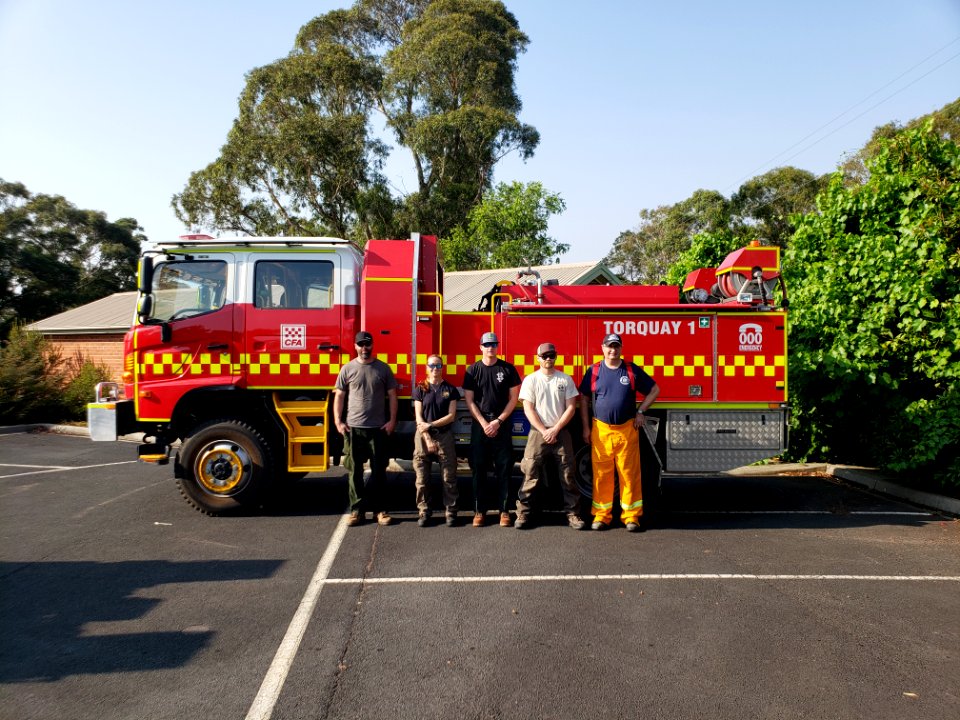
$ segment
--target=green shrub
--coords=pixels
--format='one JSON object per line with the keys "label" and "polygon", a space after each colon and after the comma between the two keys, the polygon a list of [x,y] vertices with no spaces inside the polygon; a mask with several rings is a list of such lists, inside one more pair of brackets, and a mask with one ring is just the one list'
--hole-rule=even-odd
{"label": "green shrub", "polygon": [[7,342],[0,349],[0,418],[4,424],[50,421],[61,416],[61,397],[66,381],[63,369],[62,357],[39,333],[29,332],[19,324],[13,324]]}
{"label": "green shrub", "polygon": [[960,144],[938,137],[929,126],[903,132],[880,143],[875,157],[868,163],[869,176],[862,186],[848,186],[839,172],[817,200],[818,212],[801,217],[783,264],[792,300],[789,370],[794,411],[791,439],[794,457],[878,465],[960,486],[960,192]]}
{"label": "green shrub", "polygon": [[110,372],[105,366],[92,362],[79,353],[71,361],[67,376],[70,378],[63,393],[63,420],[79,420],[86,418],[86,404],[93,401],[95,386],[99,383],[110,379]]}

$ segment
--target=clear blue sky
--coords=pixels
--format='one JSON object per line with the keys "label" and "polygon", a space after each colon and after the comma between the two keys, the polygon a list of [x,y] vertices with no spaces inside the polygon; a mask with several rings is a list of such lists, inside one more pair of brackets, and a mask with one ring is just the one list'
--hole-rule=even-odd
{"label": "clear blue sky", "polygon": [[[542,143],[531,161],[510,158],[497,166],[496,181],[538,180],[565,199],[568,210],[551,223],[551,235],[573,248],[560,261],[600,259],[620,232],[637,226],[639,210],[682,201],[698,188],[716,189],[729,196],[743,181],[779,165],[794,165],[816,173],[828,172],[867,141],[874,127],[893,120],[906,122],[960,97],[960,0],[807,0],[803,2],[618,0],[509,0],[507,4],[531,42],[520,59],[516,81],[524,106],[521,119],[539,128]],[[32,192],[63,195],[77,206],[106,212],[109,218],[136,217],[152,241],[184,233],[170,207],[170,197],[182,189],[190,173],[214,159],[232,123],[246,72],[288,53],[299,28],[312,17],[351,3],[326,0],[220,1],[0,0],[0,178],[23,182]],[[404,189],[404,157],[387,167],[395,188]]]}

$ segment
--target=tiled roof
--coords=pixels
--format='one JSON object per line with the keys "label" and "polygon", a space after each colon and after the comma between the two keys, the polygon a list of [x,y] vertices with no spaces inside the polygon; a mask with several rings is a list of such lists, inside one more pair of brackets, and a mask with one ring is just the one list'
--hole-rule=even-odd
{"label": "tiled roof", "polygon": [[117,293],[30,324],[27,329],[47,334],[82,334],[105,333],[124,333],[130,328],[135,318],[137,291]]}

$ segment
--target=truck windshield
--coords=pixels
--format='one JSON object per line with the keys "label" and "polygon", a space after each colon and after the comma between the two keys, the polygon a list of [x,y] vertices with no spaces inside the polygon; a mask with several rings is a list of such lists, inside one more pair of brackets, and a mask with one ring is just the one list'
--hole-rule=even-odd
{"label": "truck windshield", "polygon": [[220,309],[224,305],[226,294],[226,261],[195,261],[169,262],[158,265],[154,274],[152,291],[154,298],[154,306],[151,319],[167,322],[197,315]]}

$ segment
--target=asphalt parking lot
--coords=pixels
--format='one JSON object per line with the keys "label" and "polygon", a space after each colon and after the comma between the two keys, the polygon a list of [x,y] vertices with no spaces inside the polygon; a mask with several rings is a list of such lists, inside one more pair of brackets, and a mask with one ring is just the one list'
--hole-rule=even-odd
{"label": "asphalt parking lot", "polygon": [[535,529],[417,527],[411,473],[391,474],[391,509],[400,522],[384,529],[372,523],[347,530],[343,516],[347,494],[342,470],[306,478],[283,501],[255,517],[210,518],[193,511],[178,495],[170,468],[136,464],[132,446],[50,434],[0,435],[0,717],[5,718],[440,718],[960,718],[960,521],[820,477],[726,477],[666,481],[662,513],[647,533],[571,531],[560,513],[544,513]]}

